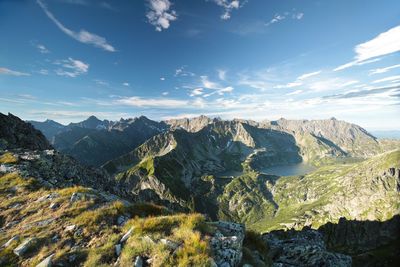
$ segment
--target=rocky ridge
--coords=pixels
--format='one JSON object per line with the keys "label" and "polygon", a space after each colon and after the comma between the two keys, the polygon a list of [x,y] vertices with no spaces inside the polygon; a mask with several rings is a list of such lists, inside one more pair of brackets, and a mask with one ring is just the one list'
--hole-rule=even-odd
{"label": "rocky ridge", "polygon": [[0,149],[22,148],[26,149],[35,150],[52,149],[49,143],[40,131],[36,130],[32,125],[26,123],[17,117],[11,114],[5,115],[0,112]]}

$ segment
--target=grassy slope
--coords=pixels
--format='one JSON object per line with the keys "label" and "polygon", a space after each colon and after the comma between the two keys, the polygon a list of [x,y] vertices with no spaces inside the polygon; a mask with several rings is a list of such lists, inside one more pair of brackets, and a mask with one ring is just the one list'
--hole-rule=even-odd
{"label": "grassy slope", "polygon": [[[384,179],[378,178],[391,167],[400,168],[400,151],[385,153],[365,161],[349,164],[338,164],[323,166],[314,172],[304,176],[281,177],[276,181],[275,185],[271,186],[273,182],[260,175],[250,172],[234,179],[226,186],[224,194],[219,198],[221,205],[220,217],[238,220],[246,223],[249,228],[262,232],[285,228],[285,224],[297,227],[293,222],[300,221],[299,227],[305,224],[317,227],[329,221],[337,221],[341,215],[350,218],[354,218],[354,211],[345,207],[347,203],[351,202],[353,197],[357,197],[361,203],[359,208],[361,213],[356,215],[360,219],[368,219],[373,218],[384,220],[393,216],[400,208],[398,201],[399,196],[394,179]],[[229,205],[236,207],[229,212]],[[265,192],[273,192],[269,197]],[[274,207],[275,203],[280,207]]]}
{"label": "grassy slope", "polygon": [[[19,241],[13,242],[9,248],[0,251],[0,266],[34,266],[50,254],[55,253],[54,261],[59,263],[73,264],[67,261],[69,256],[76,255],[73,265],[94,266],[110,265],[117,260],[114,246],[122,236],[131,226],[135,226],[133,236],[124,247],[121,256],[121,266],[131,266],[134,258],[138,255],[155,259],[154,266],[187,266],[191,264],[198,266],[206,266],[210,258],[210,253],[207,234],[210,230],[203,216],[198,214],[182,214],[172,215],[163,207],[147,204],[138,204],[128,205],[118,201],[107,202],[97,192],[87,188],[75,187],[60,189],[47,189],[40,186],[34,178],[23,178],[15,173],[0,176],[0,219],[1,227],[8,225],[0,236],[1,245],[15,235],[20,237]],[[147,243],[141,239],[145,233],[156,240],[161,237],[170,239],[183,245],[177,251],[175,256],[171,255],[164,244],[157,243],[153,244]],[[30,237],[36,237],[37,241],[24,257],[20,258],[14,255],[12,250],[25,239]],[[95,199],[90,198],[74,202],[70,202],[71,195],[76,192],[86,193],[96,196]],[[124,226],[117,225],[117,219],[121,214],[130,218]],[[50,194],[59,194],[52,200],[37,201],[39,198]],[[74,233],[64,231],[68,225],[76,225],[78,230]],[[49,207],[52,202],[59,204],[59,208],[54,210]],[[17,222],[13,226],[11,222]]]}

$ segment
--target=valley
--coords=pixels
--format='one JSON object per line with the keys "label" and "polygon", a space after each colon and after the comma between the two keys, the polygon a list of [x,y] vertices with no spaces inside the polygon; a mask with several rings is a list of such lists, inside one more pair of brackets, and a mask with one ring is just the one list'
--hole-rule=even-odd
{"label": "valley", "polygon": [[[242,225],[252,233],[241,234],[245,240],[241,249],[245,250],[246,237],[256,232],[254,238],[268,247],[278,246],[281,230],[294,234],[283,238],[316,238],[314,242],[328,242],[326,229],[328,224],[340,224],[344,220],[362,222],[389,222],[398,216],[400,208],[400,140],[378,140],[357,125],[334,119],[315,121],[277,121],[260,123],[253,121],[211,119],[204,116],[181,121],[155,122],[143,117],[117,121],[101,121],[93,117],[83,122],[68,126],[54,134],[60,126],[50,121],[32,123],[44,136],[29,125],[11,114],[1,116],[2,125],[15,125],[0,131],[2,148],[1,165],[3,188],[1,193],[5,198],[0,214],[5,233],[4,242],[23,230],[24,235],[32,236],[31,227],[25,226],[31,220],[35,225],[35,236],[46,249],[66,248],[60,243],[49,244],[48,240],[58,229],[72,225],[84,233],[74,238],[77,245],[89,248],[79,251],[79,257],[72,260],[61,252],[52,256],[57,263],[93,266],[100,262],[117,260],[122,266],[133,257],[126,247],[117,259],[108,250],[114,246],[104,242],[104,255],[94,256],[88,231],[95,231],[98,240],[119,237],[129,226],[112,226],[123,217],[127,220],[127,225],[145,223],[154,215],[161,224],[165,215],[170,223],[176,220],[187,230],[180,230],[172,235],[162,227],[152,239],[167,239],[188,249],[192,245],[184,240],[179,231],[190,231],[190,236],[207,247],[207,240],[213,237],[215,229],[213,221],[227,221],[233,224],[220,227],[236,227]],[[319,257],[334,257],[336,264],[350,267],[351,257],[364,264],[358,252],[346,249],[338,250],[332,242],[329,252],[321,248]],[[275,260],[264,247],[255,247],[250,241],[249,250],[242,261],[252,262],[256,266],[269,266]],[[47,209],[34,199],[55,195],[50,206],[59,214],[55,222],[45,214],[36,217],[27,211]],[[134,251],[144,259],[161,259],[171,265],[176,259],[152,250]],[[399,239],[394,235],[374,246],[359,243],[360,251],[374,251],[383,246],[394,244]],[[137,138],[137,132],[144,141],[125,146],[130,136]],[[94,217],[78,226],[85,209]],[[209,255],[203,250],[204,262],[211,257],[216,263],[218,251],[214,251]],[[3,257],[3,263],[19,260],[6,253]],[[77,206],[70,201],[78,195],[83,201]],[[143,230],[137,230],[135,240],[143,238]],[[313,259],[305,249],[303,257],[308,261]],[[106,156],[108,146],[116,149]],[[253,251],[265,255],[257,258]],[[335,238],[337,229],[328,236]],[[185,220],[194,221],[192,225],[185,224]],[[38,258],[49,253],[42,251]],[[53,145],[64,153],[53,150]],[[21,130],[30,135],[20,135]],[[236,261],[228,266],[238,266]],[[112,138],[118,135],[126,138]],[[122,145],[126,150],[118,150]],[[26,181],[24,177],[34,177]],[[137,214],[142,208],[144,213]],[[68,237],[63,235],[61,241]]]}

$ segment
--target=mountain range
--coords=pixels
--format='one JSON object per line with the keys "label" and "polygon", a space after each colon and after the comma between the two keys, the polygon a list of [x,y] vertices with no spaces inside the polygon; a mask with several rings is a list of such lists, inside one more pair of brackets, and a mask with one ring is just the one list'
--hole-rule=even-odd
{"label": "mountain range", "polygon": [[[280,119],[276,121],[225,120],[203,116],[191,119],[179,119],[156,122],[144,117],[116,121],[100,120],[93,116],[84,121],[65,126],[52,121],[26,123],[14,116],[0,114],[0,173],[0,196],[5,204],[0,206],[0,220],[5,236],[1,241],[6,241],[22,231],[29,220],[37,222],[32,213],[26,213],[32,200],[46,194],[58,194],[60,209],[56,208],[50,212],[63,212],[57,221],[37,221],[45,224],[36,230],[37,235],[49,236],[49,228],[66,227],[74,221],[73,239],[83,257],[69,261],[69,255],[78,255],[63,245],[68,241],[68,235],[62,235],[56,244],[69,252],[54,256],[53,261],[63,265],[96,266],[100,264],[128,266],[138,259],[155,261],[142,265],[164,266],[156,260],[163,255],[154,249],[158,241],[176,245],[173,256],[164,258],[164,265],[175,266],[183,263],[182,252],[193,262],[185,266],[241,266],[245,264],[258,266],[389,266],[397,261],[395,248],[398,244],[398,216],[400,212],[400,142],[396,140],[379,140],[359,126],[333,118],[325,120],[292,120]],[[184,251],[195,244],[184,242],[177,227],[171,234],[170,225],[161,220],[195,220],[180,214],[200,213],[197,224],[184,230],[192,239],[198,230],[199,240],[210,248],[192,253]],[[111,245],[100,240],[122,236],[127,227],[117,226],[121,216],[130,220],[128,225],[135,225],[135,235],[127,245],[112,241]],[[0,263],[28,264],[29,260],[23,257],[15,258],[5,250],[0,256]],[[134,244],[143,238],[152,244],[152,252],[135,248]],[[106,256],[93,256],[97,242]],[[43,260],[51,254],[45,251],[34,258]],[[114,253],[114,244],[121,245],[123,254]],[[137,210],[144,210],[143,219],[134,218]],[[205,255],[196,265],[193,254]],[[82,207],[69,204],[76,197]],[[146,232],[149,223],[158,230]],[[52,250],[50,243],[43,241],[47,250]],[[33,235],[27,230],[23,230],[24,237]],[[158,216],[150,223],[148,215]],[[83,231],[81,240],[76,230]],[[24,197],[17,194],[18,190],[22,190]],[[82,213],[87,207],[91,214]],[[83,219],[81,213],[92,219]],[[12,189],[23,183],[20,189]],[[14,200],[6,201],[6,195]],[[124,208],[114,206],[123,203]]]}

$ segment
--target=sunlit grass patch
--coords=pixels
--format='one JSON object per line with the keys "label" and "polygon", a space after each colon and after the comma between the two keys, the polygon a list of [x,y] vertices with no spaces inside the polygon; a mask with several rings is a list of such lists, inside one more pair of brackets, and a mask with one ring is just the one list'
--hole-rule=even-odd
{"label": "sunlit grass patch", "polygon": [[35,189],[37,186],[37,182],[35,179],[29,178],[23,178],[17,173],[9,173],[2,176],[0,176],[0,192],[14,188],[16,191],[17,187],[21,189],[27,188],[28,189]]}
{"label": "sunlit grass patch", "polygon": [[0,164],[13,164],[18,163],[18,158],[13,155],[12,153],[8,152],[4,153],[4,154],[0,156]]}
{"label": "sunlit grass patch", "polygon": [[[133,227],[134,233],[132,237],[128,239],[121,255],[121,266],[132,264],[136,257],[140,256],[146,259],[151,259],[152,266],[210,266],[210,257],[209,238],[207,234],[212,231],[212,227],[208,227],[204,217],[200,214],[178,214],[177,215],[140,218],[135,218],[130,220],[124,227],[126,231]],[[175,244],[176,248],[172,248],[160,242],[161,237]]]}

